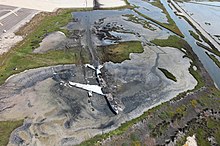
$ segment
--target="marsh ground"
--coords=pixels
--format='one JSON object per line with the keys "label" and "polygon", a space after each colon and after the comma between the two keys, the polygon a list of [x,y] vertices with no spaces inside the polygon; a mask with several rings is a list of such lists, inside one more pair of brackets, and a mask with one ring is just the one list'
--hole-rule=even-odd
{"label": "marsh ground", "polygon": [[[172,143],[172,136],[176,136],[176,132],[186,124],[207,108],[218,113],[219,91],[216,90],[211,79],[189,45],[179,37],[169,30],[156,23],[151,21],[129,9],[123,10],[102,10],[72,13],[73,21],[69,15],[71,11],[67,11],[57,16],[57,14],[45,18],[50,20],[43,22],[37,30],[30,34],[29,40],[25,41],[12,51],[17,50],[14,61],[24,56],[28,58],[40,59],[36,56],[48,57],[47,60],[39,61],[37,65],[35,62],[30,62],[31,66],[24,66],[16,68],[8,67],[6,61],[6,69],[10,70],[11,74],[18,72],[22,72],[12,76],[0,87],[1,99],[0,105],[1,109],[0,119],[3,121],[11,120],[16,121],[24,119],[23,125],[13,131],[9,140],[9,145],[69,145],[78,144],[93,137],[95,138],[82,144],[93,145],[98,144],[97,141],[101,141],[104,145],[121,144],[142,144],[143,141],[155,144],[163,144],[168,140]],[[87,92],[77,88],[69,87],[59,83],[60,79],[67,81],[96,84],[95,73],[91,70],[84,67],[83,64],[91,61],[92,57],[91,51],[89,50],[88,39],[86,30],[90,30],[92,46],[98,46],[96,53],[98,59],[104,66],[102,73],[108,85],[110,90],[123,110],[118,115],[114,115],[109,108],[105,100],[102,96],[94,94],[92,98],[88,98]],[[161,72],[158,68],[162,68],[166,70],[175,77],[176,82],[166,77],[166,73]],[[44,67],[39,66],[60,64],[61,63],[76,63],[76,65],[63,65]],[[54,46],[49,44],[54,41],[54,36],[58,38],[63,38]],[[60,35],[57,31],[63,31],[65,34]],[[211,118],[217,116],[211,112]],[[14,59],[14,55],[9,54],[10,58]],[[55,28],[49,26],[54,23]],[[62,26],[69,21],[70,21],[66,26]],[[46,27],[50,31],[44,31]],[[209,120],[209,126],[213,121]],[[178,138],[185,140],[183,136]],[[159,15],[160,11],[155,8]],[[165,18],[164,12],[161,17]],[[216,103],[211,105],[210,101]],[[99,136],[94,136],[98,134],[104,134]],[[46,43],[47,48],[43,49]],[[2,74],[5,71],[3,66]],[[34,69],[29,68],[41,67]],[[203,134],[200,138],[204,138]],[[61,19],[65,16],[66,19]],[[145,114],[142,113],[148,110]]]}

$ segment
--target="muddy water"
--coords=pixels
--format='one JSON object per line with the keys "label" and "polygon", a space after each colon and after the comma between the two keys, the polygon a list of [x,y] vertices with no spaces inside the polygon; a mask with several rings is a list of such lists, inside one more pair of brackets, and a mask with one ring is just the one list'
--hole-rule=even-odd
{"label": "muddy water", "polygon": [[[128,14],[129,14],[133,16],[136,16],[141,19],[147,23],[149,23],[149,21],[138,15],[134,12],[131,10],[126,9],[122,10],[100,10],[85,12],[74,12],[73,15],[77,22],[75,22],[68,24],[67,28],[70,30],[84,30],[89,26],[91,31],[98,30],[104,30],[107,28],[108,32],[115,37],[121,38],[118,40],[121,41],[130,41],[132,40],[149,41],[159,37],[163,37],[167,38],[170,33],[166,30],[163,30],[160,28],[155,24],[151,23],[150,25],[155,29],[154,31],[144,28],[142,24],[135,23],[130,21],[128,21],[128,17],[124,16]],[[92,37],[91,38],[95,44],[96,45],[108,45],[116,43],[117,41],[109,39],[98,39],[97,36],[92,33]],[[85,35],[82,38],[82,44],[87,45]],[[110,28],[117,28],[116,30]]]}
{"label": "muddy water", "polygon": [[[145,53],[139,54],[131,55],[131,60],[124,61],[123,63],[116,64],[109,62],[104,64],[104,73],[106,73],[106,80],[115,97],[122,105],[124,109],[117,117],[117,122],[112,126],[115,126],[126,119],[130,119],[142,113],[142,111],[147,109],[154,105],[156,105],[173,97],[178,93],[185,90],[187,88],[193,88],[195,81],[188,72],[189,62],[183,59],[185,63],[181,65],[180,69],[181,71],[184,67],[186,80],[181,79],[176,84],[172,82],[164,80],[163,74],[157,70],[157,66],[169,67],[171,71],[175,65],[176,60],[172,66],[170,63],[166,64],[168,57],[172,54],[165,52],[154,46],[155,47],[145,47]],[[121,37],[120,41],[125,41],[138,40],[144,43],[149,43],[150,40],[162,37],[166,38],[169,34],[167,30],[160,29],[155,25],[156,30],[152,31],[143,27],[141,24],[134,23],[126,20],[125,14],[130,14],[142,18],[132,11],[130,10],[106,10],[108,11],[96,10],[98,11],[81,12],[73,13],[74,18],[77,22],[70,24],[66,27],[70,30],[79,29],[87,29],[89,25],[91,30],[98,31],[107,29],[110,34],[116,37]],[[109,39],[98,39],[93,32],[91,38],[96,45],[104,45],[114,43],[116,42]],[[183,54],[177,50],[173,50],[172,55],[176,55],[175,60],[181,59]],[[100,112],[106,111],[100,108],[103,106],[97,105],[95,100],[94,104],[96,104],[95,109],[101,109]],[[82,41],[86,46],[87,40],[82,35]],[[112,30],[113,26],[117,28]],[[158,11],[162,16],[161,11]],[[174,73],[178,76],[178,73]],[[176,61],[181,62],[183,61]]]}
{"label": "muddy water", "polygon": [[[87,98],[87,92],[80,89],[63,86],[49,78],[47,81],[40,82],[37,87],[33,86],[33,91],[28,89],[23,89],[22,94],[16,95],[22,99],[26,99],[21,103],[26,105],[27,99],[31,100],[38,99],[38,102],[32,102],[33,106],[28,107],[24,112],[33,111],[40,105],[47,107],[50,105],[52,111],[36,110],[36,115],[31,112],[26,114],[27,120],[32,123],[31,130],[19,130],[13,134],[11,142],[14,141],[13,137],[22,137],[23,132],[30,133],[32,137],[28,139],[23,138],[24,142],[30,140],[33,144],[36,139],[47,145],[73,145],[90,138],[97,134],[117,128],[122,123],[138,116],[148,109],[172,98],[180,93],[193,88],[196,84],[195,79],[189,74],[188,69],[191,61],[187,58],[183,58],[184,54],[177,49],[168,47],[164,48],[160,48],[155,46],[149,46],[145,45],[143,54],[131,54],[129,60],[116,64],[110,62],[104,63],[104,68],[105,78],[114,96],[123,109],[118,115],[114,115],[109,109],[105,100],[102,96],[94,94],[92,98]],[[82,30],[82,46],[87,44],[85,31],[87,28],[91,29],[91,38],[94,44],[92,45],[103,45],[117,43],[108,38],[101,40],[92,32],[101,29],[108,24],[117,27],[116,31],[109,31],[110,35],[122,38],[118,41],[125,41],[138,40],[146,44],[151,40],[157,38],[167,38],[170,33],[164,29],[160,29],[155,25],[156,30],[152,31],[144,28],[141,24],[137,24],[126,20],[123,14],[131,14],[136,15],[132,10],[115,10],[101,11],[94,11],[73,13],[74,17],[78,21],[70,23],[67,27],[70,30]],[[88,69],[84,69],[80,66],[73,66],[71,72],[57,72],[63,80],[70,80],[81,83],[85,83],[85,75],[91,84],[97,84],[93,71]],[[169,80],[157,69],[159,67],[165,68],[177,77],[177,82]],[[42,103],[42,99],[46,97],[49,102]],[[189,44],[194,43],[194,39],[188,39]],[[53,75],[53,70],[49,69],[50,77]],[[36,94],[37,99],[33,97],[28,94]],[[95,22],[100,23],[96,29]],[[21,110],[20,104],[16,107]],[[15,114],[12,109],[11,116]],[[8,116],[10,112],[3,113]],[[47,139],[51,140],[46,143]],[[36,131],[32,132],[33,128]]]}
{"label": "muddy water", "polygon": [[[218,87],[219,89],[220,87],[220,76],[219,78],[220,73],[220,69],[206,54],[204,49],[200,47],[195,44],[196,40],[190,35],[189,30],[190,30],[194,29],[183,19],[178,19],[180,18],[176,16],[168,5],[169,4],[165,1],[161,0],[161,2],[162,2],[169,13],[171,17],[176,23],[179,28],[184,35],[185,37],[184,39],[189,43],[196,55],[197,55],[204,66],[206,70],[207,70],[211,77]],[[211,15],[210,17],[212,17]]]}
{"label": "muddy water", "polygon": [[128,2],[132,5],[137,6],[137,8],[134,8],[137,10],[143,14],[144,14],[156,20],[161,22],[166,23],[167,21],[166,15],[163,12],[162,14],[162,10],[159,8],[152,5],[148,2],[143,0],[128,0]]}
{"label": "muddy water", "polygon": [[[111,130],[118,127],[122,123],[138,116],[148,109],[172,98],[182,92],[194,88],[196,82],[194,78],[189,74],[188,69],[191,61],[187,58],[182,58],[184,53],[174,48],[159,48],[155,46],[149,47],[145,45],[143,54],[131,54],[129,60],[116,64],[109,62],[105,63],[103,71],[112,92],[117,101],[123,109],[118,115],[114,115],[110,110],[103,96],[95,94],[89,99],[86,91],[79,89],[61,85],[58,79],[54,79],[58,75],[63,81],[72,81],[86,84],[85,76],[88,78],[90,84],[97,84],[94,71],[90,69],[85,69],[85,75],[84,70],[81,66],[70,65],[54,67],[49,67],[30,70],[13,77],[0,89],[0,93],[5,93],[7,98],[3,99],[6,104],[8,100],[12,104],[16,103],[16,106],[0,113],[1,119],[21,119],[26,118],[23,126],[15,130],[12,135],[10,141],[12,145],[32,143],[30,145],[68,145],[76,144],[97,134]],[[156,67],[165,68],[172,72],[177,78],[177,82],[169,81]],[[7,96],[6,90],[14,91],[11,96]],[[14,88],[13,84],[18,84],[22,90],[17,91],[18,87]],[[27,124],[31,126],[25,128]],[[40,143],[36,144],[36,139]],[[54,80],[50,79],[53,75]],[[25,135],[31,135],[27,138]],[[54,71],[56,75],[54,78]],[[1,105],[4,107],[8,105]],[[28,76],[30,78],[24,78]]]}
{"label": "muddy water", "polygon": [[[214,36],[216,35],[220,35],[219,23],[220,21],[220,6],[217,6],[217,4],[220,5],[220,2],[216,2],[208,3],[202,2],[204,3],[179,3],[180,6],[195,20],[207,31],[210,33],[215,40],[220,42],[217,37]],[[215,5],[215,6],[212,5],[216,4]],[[202,9],[203,11],[200,10]]]}

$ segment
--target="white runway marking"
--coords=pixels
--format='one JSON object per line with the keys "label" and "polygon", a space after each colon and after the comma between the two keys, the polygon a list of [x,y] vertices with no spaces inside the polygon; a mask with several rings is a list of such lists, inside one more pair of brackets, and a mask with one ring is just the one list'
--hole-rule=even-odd
{"label": "white runway marking", "polygon": [[15,14],[13,15],[18,16],[16,13],[17,11],[21,9],[22,8],[17,8],[13,10],[4,10],[6,11],[10,11],[10,12],[0,17],[0,21],[1,20],[7,17],[12,14]]}

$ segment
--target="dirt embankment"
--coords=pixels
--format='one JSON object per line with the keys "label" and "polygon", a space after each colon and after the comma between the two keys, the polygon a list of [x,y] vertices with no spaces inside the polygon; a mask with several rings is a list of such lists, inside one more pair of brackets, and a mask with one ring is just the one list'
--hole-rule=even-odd
{"label": "dirt embankment", "polygon": [[26,36],[31,33],[39,26],[42,21],[43,20],[47,17],[52,16],[54,16],[62,12],[63,11],[65,10],[63,9],[59,9],[55,12],[41,12],[34,16],[31,21],[27,23],[21,27],[20,28],[17,32],[15,32],[16,35],[25,36]]}

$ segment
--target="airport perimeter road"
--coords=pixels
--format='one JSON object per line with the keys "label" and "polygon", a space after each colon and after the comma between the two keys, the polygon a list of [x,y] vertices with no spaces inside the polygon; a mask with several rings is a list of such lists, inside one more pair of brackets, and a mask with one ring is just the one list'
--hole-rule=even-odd
{"label": "airport perimeter road", "polygon": [[1,5],[0,6],[0,17],[6,14],[11,10],[14,10],[16,7],[9,6]]}
{"label": "airport perimeter road", "polygon": [[26,19],[27,19],[32,16],[36,13],[38,12],[35,10],[27,9],[23,8],[19,8],[8,6],[0,5],[0,37],[4,32],[2,31],[6,30],[7,31],[11,29],[16,26],[17,26],[21,23]]}
{"label": "airport perimeter road", "polygon": [[209,40],[212,44],[213,45],[218,49],[219,52],[220,50],[220,45],[213,39],[215,38],[211,38],[213,37],[209,35],[199,24],[184,11],[177,3],[172,0],[171,1],[171,3],[180,11],[176,14],[184,16],[185,18],[189,20],[192,24],[193,25],[199,30],[197,31],[200,31],[203,36]]}

